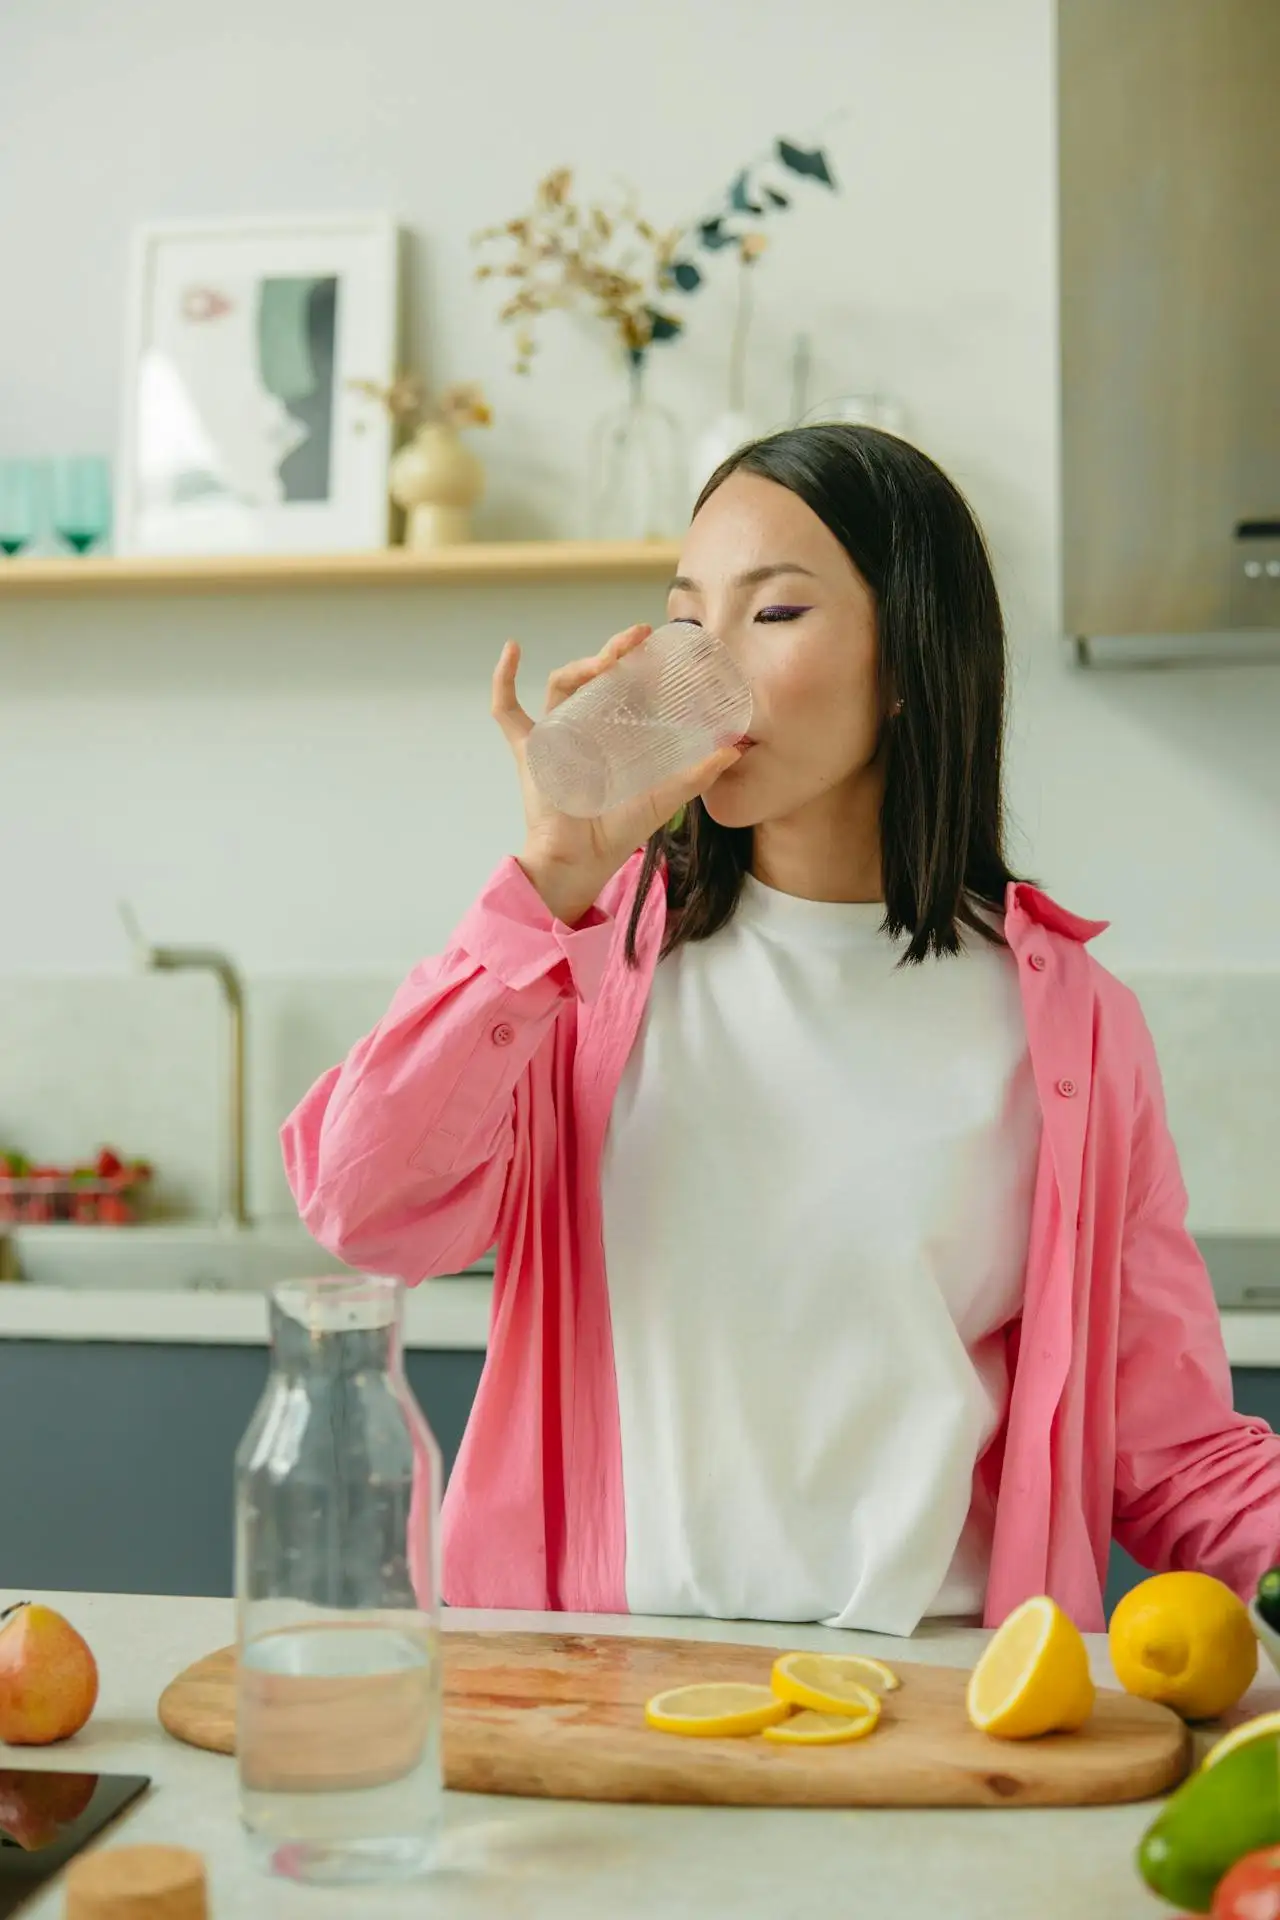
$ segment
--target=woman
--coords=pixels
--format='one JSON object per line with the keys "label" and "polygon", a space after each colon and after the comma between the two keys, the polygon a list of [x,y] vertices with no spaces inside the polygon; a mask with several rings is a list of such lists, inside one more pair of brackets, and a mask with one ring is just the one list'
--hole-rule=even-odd
{"label": "woman", "polygon": [[[551,813],[525,776],[515,647],[494,675],[494,711],[521,770],[527,825],[523,854],[502,864],[440,958],[415,968],[380,1025],[308,1095],[283,1131],[290,1181],[309,1230],[345,1261],[412,1281],[461,1268],[497,1242],[498,1270],[488,1362],[445,1504],[445,1593],[454,1604],[820,1621],[906,1635],[931,1614],[1003,1619],[1022,1598],[1047,1591],[1085,1628],[1099,1628],[1112,1534],[1147,1567],[1201,1567],[1245,1593],[1280,1547],[1280,1444],[1262,1424],[1235,1415],[1215,1304],[1191,1237],[1151,1043],[1136,1002],[1086,951],[1097,931],[1009,873],[1002,836],[1003,627],[983,539],[963,499],[933,463],[905,443],[863,427],[790,430],[740,452],[709,481],[687,536],[669,613],[710,626],[754,685],[753,736],[635,804],[587,824]],[[550,681],[554,705],[645,638],[637,627]]]}

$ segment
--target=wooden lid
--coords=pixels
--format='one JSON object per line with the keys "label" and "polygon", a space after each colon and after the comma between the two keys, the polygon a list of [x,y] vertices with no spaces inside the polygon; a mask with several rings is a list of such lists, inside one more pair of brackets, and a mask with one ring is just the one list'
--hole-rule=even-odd
{"label": "wooden lid", "polygon": [[205,1870],[202,1855],[186,1849],[153,1845],[139,1845],[90,1854],[71,1864],[66,1881],[66,1920],[208,1920]]}

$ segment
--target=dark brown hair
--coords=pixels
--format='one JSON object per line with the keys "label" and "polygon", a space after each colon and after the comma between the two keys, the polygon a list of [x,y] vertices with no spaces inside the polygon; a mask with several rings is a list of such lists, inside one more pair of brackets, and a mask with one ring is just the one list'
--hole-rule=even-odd
{"label": "dark brown hair", "polygon": [[[889,723],[880,829],[886,934],[910,936],[904,959],[910,963],[959,951],[961,927],[999,939],[982,907],[1001,909],[1012,876],[1004,856],[1002,758],[1005,711],[1005,635],[997,590],[982,533],[963,495],[929,458],[903,440],[866,426],[833,424],[790,429],[749,445],[723,463],[704,488],[694,514],[733,473],[755,474],[790,490],[816,514],[840,542],[876,600],[881,683],[902,706]],[[627,961],[635,967],[643,907],[655,879],[664,874],[668,914],[662,953],[713,934],[730,920],[752,860],[753,830],[721,827],[697,800],[649,842],[626,940]]]}

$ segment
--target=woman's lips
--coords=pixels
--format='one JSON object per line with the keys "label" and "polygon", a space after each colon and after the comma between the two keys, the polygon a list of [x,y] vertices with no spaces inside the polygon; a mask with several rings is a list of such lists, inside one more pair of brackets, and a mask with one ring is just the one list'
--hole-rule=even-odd
{"label": "woman's lips", "polygon": [[732,743],[738,749],[740,753],[744,754],[757,744],[753,737],[743,735]]}

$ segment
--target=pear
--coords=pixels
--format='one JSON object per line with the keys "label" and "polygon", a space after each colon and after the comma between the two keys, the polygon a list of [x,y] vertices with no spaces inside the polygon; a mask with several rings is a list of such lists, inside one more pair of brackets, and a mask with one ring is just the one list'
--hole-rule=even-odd
{"label": "pear", "polygon": [[98,1694],[98,1673],[94,1656],[83,1638],[60,1613],[41,1605],[23,1602],[0,1614],[0,1741],[10,1744],[43,1746],[64,1740],[79,1732],[91,1716]]}

